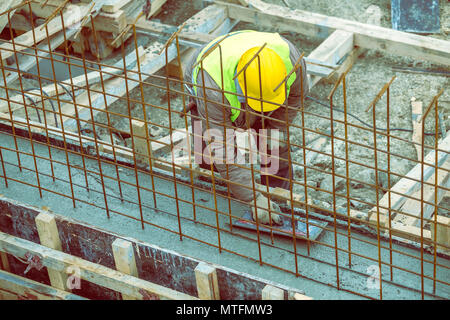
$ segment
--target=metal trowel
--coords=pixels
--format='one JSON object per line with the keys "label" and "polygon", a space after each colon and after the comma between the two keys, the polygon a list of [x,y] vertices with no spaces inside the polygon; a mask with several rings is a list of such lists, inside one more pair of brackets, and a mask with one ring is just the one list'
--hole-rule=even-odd
{"label": "metal trowel", "polygon": [[[307,228],[306,219],[295,216],[295,234],[296,238],[303,239],[316,240],[323,231],[328,222],[322,221],[315,219],[308,218],[308,227],[309,235],[307,232]],[[272,233],[276,235],[292,238],[293,234],[292,219],[282,216],[281,217],[283,224],[281,225],[277,225],[273,224],[271,229],[268,225],[259,224],[259,231],[265,233]],[[256,231],[257,229],[256,224],[252,217],[252,213],[250,210],[246,210],[242,218],[233,221],[232,224],[235,227]]]}

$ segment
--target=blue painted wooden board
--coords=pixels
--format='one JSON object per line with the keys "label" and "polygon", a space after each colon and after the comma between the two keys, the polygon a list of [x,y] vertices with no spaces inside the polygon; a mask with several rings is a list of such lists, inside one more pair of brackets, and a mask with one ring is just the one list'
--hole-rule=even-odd
{"label": "blue painted wooden board", "polygon": [[392,28],[396,30],[418,33],[440,33],[440,21],[439,0],[391,0],[391,12]]}

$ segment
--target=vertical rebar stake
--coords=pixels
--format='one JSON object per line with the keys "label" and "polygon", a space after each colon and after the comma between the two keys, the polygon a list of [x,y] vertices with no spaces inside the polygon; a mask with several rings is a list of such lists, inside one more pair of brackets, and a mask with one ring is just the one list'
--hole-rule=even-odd
{"label": "vertical rebar stake", "polygon": [[[49,133],[46,114],[45,107],[44,97],[44,93],[42,89],[42,81],[39,62],[37,45],[34,48],[34,52],[36,59],[36,70],[37,70],[40,94],[43,116],[44,120],[44,124],[46,136],[47,148],[49,156],[50,168],[53,182],[55,182],[55,175],[52,156],[50,139],[49,138]],[[34,23],[33,19],[30,19],[31,29],[32,30],[33,42],[37,44],[35,32]],[[28,8],[30,11],[30,16],[33,16],[33,12],[32,10],[31,3],[28,3]],[[38,109],[37,105],[35,109]],[[64,29],[64,23],[63,26],[63,31]],[[56,121],[55,124],[56,126]]]}
{"label": "vertical rebar stake", "polygon": [[[61,129],[63,140],[64,145],[64,149],[66,160],[69,181],[73,206],[75,209],[76,205],[75,198],[75,194],[73,186],[72,173],[70,162],[68,149],[67,144],[66,133],[64,129],[63,117],[62,116],[61,101],[59,97],[58,91],[58,87],[55,69],[54,60],[55,60],[53,56],[48,29],[48,25],[45,25],[45,30],[47,37],[47,43],[48,47],[52,73],[53,77],[53,81],[55,86],[56,97],[58,106],[58,112],[61,124]],[[60,15],[62,18],[62,13],[60,10]],[[63,20],[60,21],[63,23]]]}
{"label": "vertical rebar stake", "polygon": [[[179,71],[180,81],[181,79],[180,86],[182,99],[183,109],[185,115],[184,119],[186,131],[186,138],[187,148],[189,163],[189,175],[191,187],[191,191],[193,214],[193,218],[196,222],[196,212],[195,199],[194,182],[194,178],[192,162],[192,143],[190,134],[188,129],[188,125],[186,104],[186,100],[184,88],[184,78],[181,57],[181,53],[178,34],[177,34],[175,39],[176,41],[177,55],[177,59]],[[192,133],[193,131],[192,127],[191,129]]]}
{"label": "vertical rebar stake", "polygon": [[149,164],[149,169],[151,178],[153,199],[154,208],[157,209],[156,192],[153,169],[153,155],[150,138],[150,135],[147,123],[148,123],[146,106],[143,84],[138,48],[136,31],[136,27],[134,23],[132,27],[133,29],[133,34],[136,56],[137,68],[139,79],[139,84],[141,96],[141,100],[143,111],[143,118],[145,125],[146,142]]}
{"label": "vertical rebar stake", "polygon": [[377,142],[377,138],[376,115],[376,105],[382,96],[389,88],[392,83],[396,77],[394,76],[386,83],[375,97],[371,103],[366,110],[367,113],[372,108],[373,133],[374,147],[374,162],[375,178],[376,200],[377,226],[377,235],[378,257],[379,278],[380,294],[380,299],[382,299],[382,262],[381,251],[380,218],[379,190],[378,179],[378,165]]}
{"label": "vertical rebar stake", "polygon": [[[129,122],[132,146],[133,160],[134,164],[133,169],[135,174],[136,188],[137,195],[138,199],[139,212],[140,216],[141,228],[144,230],[145,227],[144,222],[142,204],[141,193],[140,189],[141,189],[139,182],[139,178],[137,164],[137,150],[135,140],[135,136],[133,126],[133,119],[131,111],[130,96],[130,92],[128,86],[128,70],[126,63],[124,41],[121,36],[121,49],[122,57],[124,72],[125,88],[126,93],[127,109],[128,113],[127,115]],[[143,136],[138,138],[144,138]],[[144,125],[147,126],[146,122]]]}
{"label": "vertical rebar stake", "polygon": [[[37,163],[37,159],[35,151],[34,141],[31,128],[30,119],[26,106],[26,102],[25,97],[24,90],[19,62],[18,55],[19,50],[17,50],[12,29],[12,25],[11,20],[10,11],[8,11],[8,23],[10,27],[10,31],[11,43],[13,48],[15,61],[16,61],[18,77],[20,88],[22,95],[25,114],[25,118],[27,126],[28,132],[28,138],[30,142],[35,170],[38,187],[40,198],[44,197],[43,196],[40,181]],[[14,117],[11,110],[11,118]],[[2,71],[3,69],[3,61],[2,63]],[[5,81],[5,88],[7,85]],[[6,79],[4,76],[4,82]],[[16,150],[19,152],[19,149]],[[37,45],[36,43],[33,45]],[[1,60],[1,55],[0,58]]]}
{"label": "vertical rebar stake", "polygon": [[[172,151],[173,149],[173,138],[172,134],[173,132],[172,121],[171,112],[172,114],[171,105],[170,89],[169,70],[169,64],[168,51],[170,44],[173,39],[173,34],[169,41],[165,45],[163,49],[165,53],[165,63],[166,61],[165,68],[166,73],[165,75],[167,95],[168,117],[169,125],[169,129],[170,145]],[[174,153],[175,152],[171,151],[172,166],[172,171],[174,187],[175,199],[177,210],[178,227],[179,231],[180,241],[182,241],[182,235],[181,220],[179,202],[176,173],[175,168],[175,160]]]}

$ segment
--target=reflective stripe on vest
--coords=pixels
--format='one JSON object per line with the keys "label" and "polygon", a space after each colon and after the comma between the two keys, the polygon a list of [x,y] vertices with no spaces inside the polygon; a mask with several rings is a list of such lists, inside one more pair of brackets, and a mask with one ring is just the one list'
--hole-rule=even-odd
{"label": "reflective stripe on vest", "polygon": [[[281,58],[285,65],[288,74],[293,68],[290,58],[289,44],[282,39],[278,33],[272,33],[260,32],[249,30],[235,32],[218,37],[203,48],[196,60],[198,62],[202,57],[206,51],[220,41],[220,47],[215,48],[202,62],[203,68],[213,79],[220,88],[231,93],[225,93],[225,97],[231,106],[231,121],[235,121],[239,117],[241,105],[236,94],[236,87],[233,78],[236,72],[236,68],[243,53],[254,47],[262,46],[265,42],[267,47],[275,51]],[[290,88],[296,78],[295,71],[289,78],[286,84],[287,96],[289,95]],[[199,63],[193,71],[193,83],[197,85],[197,76],[201,66]],[[222,76],[220,58],[222,55],[223,75],[223,87],[222,84]],[[197,95],[197,87],[194,85],[194,91]]]}

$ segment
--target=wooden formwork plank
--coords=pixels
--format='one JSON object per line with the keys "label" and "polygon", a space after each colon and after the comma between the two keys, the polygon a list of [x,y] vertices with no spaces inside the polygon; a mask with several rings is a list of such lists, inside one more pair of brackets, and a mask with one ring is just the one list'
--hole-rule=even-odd
{"label": "wooden formwork plank", "polygon": [[133,0],[108,0],[102,7],[102,11],[106,12],[107,13],[113,13],[117,11],[127,4]]}
{"label": "wooden formwork plank", "polygon": [[[27,32],[18,37],[14,38],[16,44],[16,40],[24,41],[29,45],[37,45],[37,59],[33,49],[26,49],[25,47],[16,45],[16,51],[26,51],[28,55],[19,55],[16,64],[16,68],[20,69],[20,73],[27,71],[38,63],[40,59],[49,55],[48,50],[53,51],[68,39],[71,39],[78,31],[80,27],[76,25],[89,14],[90,5],[84,6],[75,6],[68,4],[65,9],[63,16],[65,23],[64,29],[62,28],[61,19],[59,15],[52,19],[47,26],[49,30],[49,38],[45,30],[40,30],[41,26]],[[5,59],[16,54],[10,50],[13,48],[11,41],[5,44],[4,49],[9,49],[8,51],[2,50],[0,45],[1,59]],[[5,80],[1,79],[3,75],[0,75],[0,80],[3,85],[4,80],[7,83],[11,83],[19,77],[19,72],[10,71]],[[37,8],[40,8],[40,4],[32,1],[31,5],[37,5]],[[94,17],[99,13],[94,11],[90,16]],[[50,24],[57,26],[53,28],[50,34]],[[97,4],[107,0],[97,0]],[[27,10],[29,6],[23,6],[22,9]],[[52,13],[55,8],[52,8],[52,10],[48,15]],[[38,35],[33,39],[33,34]],[[74,7],[78,10],[73,11]]]}
{"label": "wooden formwork plank", "polygon": [[154,0],[152,1],[151,2],[151,6],[146,18],[149,19],[160,12],[161,8],[167,1],[168,0]]}
{"label": "wooden formwork plank", "polygon": [[438,215],[436,218],[437,222],[436,227],[436,234],[435,231],[435,225],[434,221],[430,224],[431,236],[431,240],[434,241],[436,240],[437,245],[437,249],[449,253],[450,251],[450,218]]}
{"label": "wooden formwork plank", "polygon": [[[192,133],[190,125],[187,130],[185,129],[174,129],[171,134],[150,142],[152,154],[156,154],[164,152],[167,152],[171,150],[171,140],[174,145],[179,143],[183,140],[188,138],[188,134]],[[112,146],[105,141],[97,140],[100,150],[100,151],[112,154],[114,152],[118,155],[127,159],[132,160],[133,158],[133,151],[131,148],[120,146],[114,146],[114,151]],[[141,147],[146,147],[142,153],[144,155],[147,153],[146,140],[145,138],[137,138],[139,143]],[[134,132],[138,136],[145,137],[145,134],[141,135]],[[148,160],[148,156],[144,161]],[[132,122],[135,120],[133,118]],[[142,152],[136,151],[140,153]]]}
{"label": "wooden formwork plank", "polygon": [[2,252],[0,252],[0,269],[10,272],[10,268],[8,258],[6,253]]}
{"label": "wooden formwork plank", "polygon": [[361,54],[367,50],[359,47],[354,47],[346,56],[343,61],[339,64],[339,67],[328,76],[326,80],[327,83],[336,83],[336,82],[340,77],[343,73],[351,69],[353,65]]}
{"label": "wooden formwork plank", "polygon": [[280,289],[273,286],[267,285],[263,288],[262,293],[262,300],[284,300],[284,291]]}
{"label": "wooden formwork plank", "polygon": [[[423,240],[424,243],[428,245],[432,245],[431,232],[428,230],[413,226],[407,226],[402,223],[399,223],[395,221],[391,221],[391,233],[392,235],[420,243]],[[385,232],[386,236],[388,233],[388,229]]]}
{"label": "wooden formwork plank", "polygon": [[[94,20],[94,26],[96,31],[101,31],[110,32],[115,34],[119,34],[121,32],[126,28],[127,24],[127,18],[123,10],[119,10],[113,13],[107,13],[101,12]],[[92,25],[89,22],[87,25],[88,26]]]}
{"label": "wooden formwork plank", "polygon": [[175,145],[176,144],[186,139],[186,140],[190,139],[190,138],[192,134],[192,126],[188,126],[188,128],[187,129],[183,128],[179,128],[175,129],[168,135],[158,139],[157,141],[152,141],[152,150],[159,153],[164,152],[168,152],[171,148],[171,144]]}
{"label": "wooden formwork plank", "polygon": [[411,139],[414,144],[415,150],[416,148],[417,158],[420,162],[422,158],[422,138],[423,140],[422,133],[423,121],[418,121],[422,118],[423,108],[423,103],[420,101],[411,100],[412,117],[413,131],[412,137]]}
{"label": "wooden formwork plank", "polygon": [[374,49],[397,55],[413,57],[417,59],[424,60],[445,65],[450,65],[450,41],[442,40],[399,31],[377,26],[306,11],[298,10],[293,10],[279,5],[269,4],[259,0],[248,0],[249,5],[254,8],[248,8],[241,6],[223,2],[215,2],[228,8],[229,17],[235,19],[256,24],[255,25],[275,28],[284,31],[290,31],[294,30],[299,33],[314,37],[322,38],[326,37],[336,30],[343,30],[354,34],[354,45],[369,49]]}
{"label": "wooden formwork plank", "polygon": [[[405,216],[398,212],[393,221],[400,221],[406,225],[420,226],[421,220],[421,201],[422,193],[420,189],[423,189],[423,200],[430,203],[423,203],[423,219],[429,219],[435,211],[435,205],[434,207],[436,189],[434,185],[436,172],[434,172],[426,182],[430,184],[422,185],[422,187],[411,196],[415,199],[407,199],[399,210],[413,216]],[[438,174],[437,185],[438,189],[437,192],[437,206],[445,195],[446,190],[441,187],[450,188],[450,156],[442,167],[442,169],[437,170]],[[424,225],[427,223],[424,220]]]}
{"label": "wooden formwork plank", "polygon": [[8,22],[7,26],[8,28],[12,28],[15,32],[20,34],[27,32],[31,30],[32,26],[28,18],[27,18],[22,14],[15,14],[10,17],[10,19],[11,23]]}
{"label": "wooden formwork plank", "polygon": [[[11,70],[6,73],[6,80],[3,80],[2,74],[0,74],[0,82],[3,87],[5,82],[9,84],[18,79],[19,75],[25,73],[30,69],[37,64],[37,61],[48,56],[49,44],[52,51],[54,50],[64,42],[65,38],[71,37],[77,30],[73,28],[71,29],[67,29],[65,34],[61,31],[52,36],[47,40],[43,41],[37,45],[37,54],[31,49],[23,50],[29,54],[23,55],[19,55],[16,64],[11,67],[13,68],[19,66],[20,72]],[[3,59],[3,53],[1,50],[2,57]]]}
{"label": "wooden formwork plank", "polygon": [[[76,145],[80,145],[80,139],[84,147],[89,144],[91,145],[95,143],[95,139],[93,138],[69,131],[65,129],[63,134],[62,129],[54,127],[50,125],[45,126],[44,124],[35,121],[27,120],[13,115],[14,127],[29,131],[28,124],[30,125],[31,132],[37,134],[45,134],[60,140],[66,139],[70,143]],[[115,153],[117,156],[130,161],[134,161],[133,150],[127,147],[116,145],[112,146],[111,143],[103,140],[97,140],[97,144],[99,151],[107,154],[111,154]],[[170,140],[170,136],[166,136],[155,141],[151,141],[151,147],[155,154],[165,151],[169,151],[171,147]],[[172,132],[172,141],[174,145],[180,142],[187,137],[186,129],[177,129]],[[172,166],[170,163],[166,163],[161,159],[156,158],[152,160],[155,167],[172,172]],[[9,114],[1,113],[0,111],[0,120],[5,123],[11,126],[11,118]],[[186,172],[179,168],[186,170],[190,170],[181,164],[176,166],[175,167],[176,173],[179,174]],[[191,126],[188,127],[188,132],[190,132]]]}
{"label": "wooden formwork plank", "polygon": [[[41,245],[60,251],[62,250],[61,242],[60,240],[55,218],[53,215],[47,212],[42,212],[35,218],[36,225],[38,232]],[[64,272],[59,272],[55,270],[49,269],[48,270],[51,285],[56,288],[62,290],[68,291],[67,284],[67,274]]]}
{"label": "wooden formwork plank", "polygon": [[[361,54],[365,52],[367,49],[355,46],[344,58],[340,63],[338,69],[333,72],[326,80],[327,82],[335,84],[339,78],[342,74],[351,68]],[[365,11],[363,15],[367,17],[366,23],[373,24],[371,25],[381,26],[381,9],[375,5],[370,5]]]}
{"label": "wooden formwork plank", "polygon": [[[307,65],[307,70],[308,74],[312,74],[321,77],[326,77],[331,76],[336,65],[331,61],[338,61],[346,54],[342,49],[347,44],[339,45],[334,44],[329,46],[333,52],[337,52],[331,60],[331,58],[327,61],[316,59],[314,59],[314,55],[310,57],[306,57],[305,61]],[[197,32],[187,31],[183,29],[179,34],[179,39],[182,44],[187,42],[187,46],[199,47],[205,45],[218,37],[216,35]],[[155,35],[170,35],[177,30],[173,26],[167,25],[154,21],[140,19],[135,25],[138,30],[145,31]],[[184,68],[187,62],[191,60],[193,54],[197,53],[197,48],[185,48],[181,54],[181,59],[182,69]],[[169,65],[169,71],[170,75],[180,78],[180,68],[177,60],[173,60]],[[327,65],[327,67],[317,65],[316,62]],[[130,18],[129,23],[133,23]],[[225,24],[222,28],[226,28]]]}
{"label": "wooden formwork plank", "polygon": [[[101,73],[97,71],[92,71],[86,74],[83,74],[72,78],[72,83],[70,79],[57,82],[55,87],[55,82],[41,88],[44,93],[42,98],[40,89],[36,89],[25,92],[35,103],[40,103],[44,98],[44,100],[48,99],[46,95],[53,97],[59,95],[66,94],[65,88],[72,92],[71,88],[73,85],[74,91],[85,87],[87,82],[91,85],[100,82],[102,76],[104,81],[112,77],[116,74],[123,73],[122,69],[107,67],[108,68],[103,68]],[[23,94],[18,94],[9,98],[9,102],[11,103],[11,112],[14,112],[24,107]],[[0,102],[0,112],[9,112],[8,102],[5,99]],[[25,100],[27,104],[30,101]]]}
{"label": "wooden formwork plank", "polygon": [[[407,175],[399,180],[378,202],[378,207],[372,208],[369,212],[369,216],[370,222],[376,224],[378,217],[378,208],[379,210],[379,219],[380,225],[386,227],[388,223],[389,209],[394,210],[398,210],[405,202],[408,198],[403,195],[410,196],[420,188],[421,183],[420,183],[422,172],[422,164],[418,163]],[[438,161],[436,165],[437,167],[441,167],[447,160],[450,150],[450,134],[448,131],[446,137],[439,142],[438,149],[443,151],[438,151]],[[426,182],[434,172],[435,160],[435,149],[427,154],[424,160],[424,167],[423,178]],[[394,216],[392,213],[391,218]]]}
{"label": "wooden formwork plank", "polygon": [[198,297],[203,300],[220,300],[220,295],[218,282],[216,268],[213,267],[205,263],[199,263],[194,271],[195,273],[198,295]]}
{"label": "wooden formwork plank", "polygon": [[90,262],[74,256],[52,249],[33,243],[33,242],[22,239],[0,232],[0,250],[24,258],[27,252],[39,256],[41,263],[45,266],[61,272],[70,266],[79,268],[80,272],[80,278],[115,291],[140,299],[147,299],[149,296],[154,299],[196,300],[197,298],[147,281],[136,278],[98,264]]}
{"label": "wooden formwork plank", "polygon": [[87,299],[71,293],[25,278],[8,272],[0,271],[0,295],[4,295],[4,299],[8,300],[12,299],[25,300],[87,300]]}
{"label": "wooden formwork plank", "polygon": [[[84,74],[85,79],[83,85],[89,84],[89,90],[85,90],[75,97],[76,107],[74,103],[66,103],[61,106],[61,111],[63,115],[64,127],[66,131],[77,131],[77,123],[76,119],[70,118],[64,115],[74,116],[76,114],[75,107],[78,108],[78,112],[83,112],[84,116],[83,119],[85,120],[90,118],[90,113],[89,106],[93,107],[97,104],[104,103],[104,96],[102,85],[98,80],[101,80],[100,74],[98,78],[94,77],[93,83],[90,82],[87,74]],[[125,57],[125,61],[127,70],[138,71],[136,64],[139,57],[140,63],[147,58],[147,51],[142,47],[138,47],[137,54],[135,49]],[[119,84],[126,81],[123,77],[106,80],[110,77],[102,73],[102,75],[104,82],[105,90],[109,95],[114,93],[109,90],[112,84]],[[114,66],[114,68],[120,68],[119,72],[115,71],[114,73],[123,75],[124,66],[122,58]],[[106,95],[106,100],[107,99],[113,96]],[[129,84],[133,84],[137,82],[133,82],[130,81]],[[118,99],[115,96],[113,100]],[[136,76],[135,72],[132,76]],[[130,77],[130,73],[126,76]],[[81,126],[85,123],[81,122]],[[94,114],[97,112],[93,110]]]}
{"label": "wooden formwork plank", "polygon": [[[133,246],[131,242],[123,239],[118,238],[113,242],[112,246],[115,264],[116,264],[116,270],[135,277],[138,277],[138,273],[136,263]],[[122,293],[122,300],[137,300],[133,296],[129,296]]]}
{"label": "wooden formwork plank", "polygon": [[133,139],[134,143],[134,152],[136,153],[136,157],[139,161],[144,162],[148,162],[148,161],[152,155],[151,143],[149,141],[149,131],[147,125],[144,121],[136,120],[133,119],[132,122],[133,135],[134,135]]}
{"label": "wooden formwork plank", "polygon": [[[99,9],[93,12],[92,17],[96,31],[102,31],[116,33],[116,34],[122,31],[126,26],[126,13],[120,9],[127,5],[125,4],[120,8],[112,12],[107,12],[102,9],[104,5],[108,3],[108,0],[97,0],[94,5]],[[49,0],[45,6],[41,6],[44,0],[31,1],[31,9],[34,16],[45,19],[51,16],[56,9],[63,4],[65,0]],[[65,11],[69,11],[71,15],[82,15],[82,19],[87,15],[82,11],[91,7],[93,0],[92,2],[67,4],[65,6]],[[92,25],[90,19],[85,22],[84,27],[91,29]],[[24,5],[23,10],[29,14],[29,7]],[[69,25],[68,24],[69,20],[64,19],[66,29]],[[61,23],[61,18],[57,14],[56,19],[57,17]]]}
{"label": "wooden formwork plank", "polygon": [[[353,33],[341,30],[336,30],[315,49],[308,57],[309,59],[313,58],[321,61],[328,62],[333,64],[337,64],[341,59],[352,51],[354,47],[354,35]],[[310,87],[313,87],[321,78],[320,76],[316,76],[312,75],[310,79]]]}
{"label": "wooden formwork plank", "polygon": [[290,295],[289,300],[306,300],[304,301],[310,300],[314,300],[313,298],[299,293],[292,293],[292,295]]}
{"label": "wooden formwork plank", "polygon": [[[153,20],[147,20],[140,18],[135,24],[136,29],[139,30],[146,31],[152,34],[161,34],[169,36],[178,30],[176,27],[158,22]],[[179,40],[183,41],[183,40],[199,44],[199,46],[210,42],[214,40],[217,36],[207,33],[188,31],[184,28],[178,34]],[[128,23],[131,24],[135,22],[129,18]]]}

